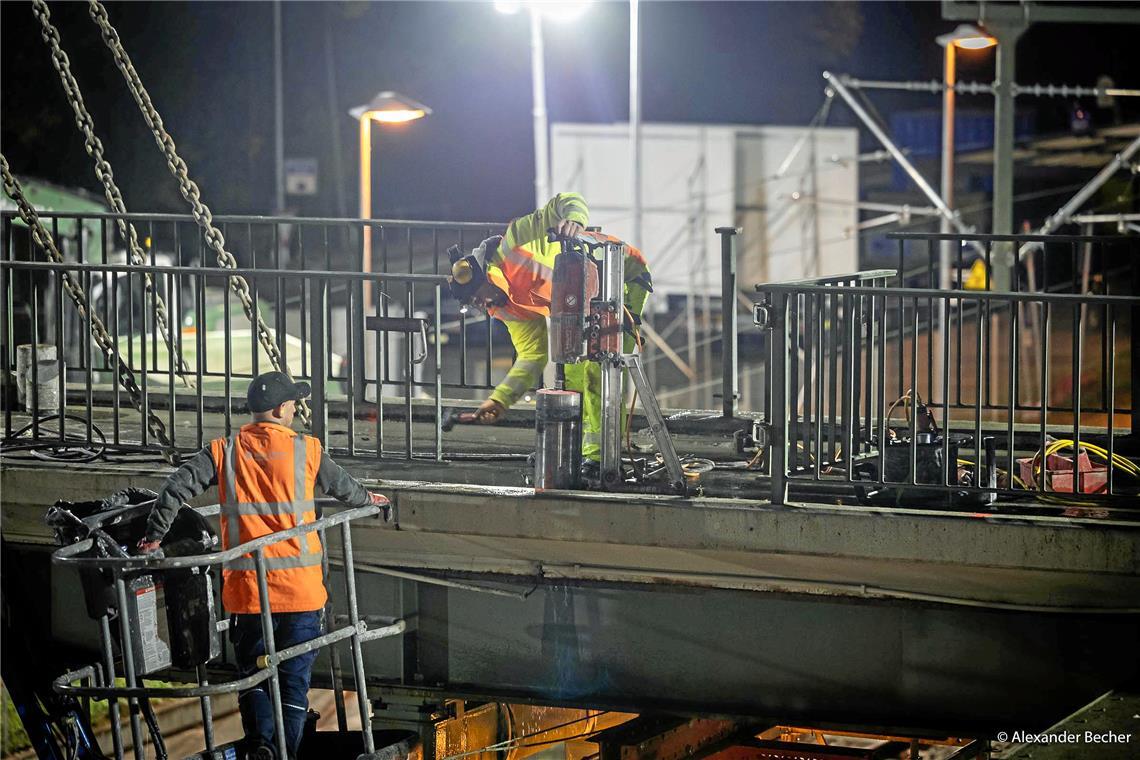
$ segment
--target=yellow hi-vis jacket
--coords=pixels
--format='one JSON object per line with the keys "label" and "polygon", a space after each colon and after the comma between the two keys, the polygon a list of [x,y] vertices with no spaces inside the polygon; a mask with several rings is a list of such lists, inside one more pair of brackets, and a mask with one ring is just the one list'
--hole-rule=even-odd
{"label": "yellow hi-vis jacket", "polygon": [[[487,266],[487,278],[507,294],[509,303],[489,310],[490,315],[506,323],[517,357],[505,379],[492,392],[491,397],[508,408],[527,390],[537,385],[548,360],[548,318],[555,257],[561,253],[561,243],[547,241],[547,231],[567,219],[587,226],[589,213],[585,200],[578,193],[561,193],[533,213],[516,219],[509,224],[497,251]],[[638,249],[627,245],[624,266],[624,303],[631,313],[640,317],[652,284],[646,259]]]}

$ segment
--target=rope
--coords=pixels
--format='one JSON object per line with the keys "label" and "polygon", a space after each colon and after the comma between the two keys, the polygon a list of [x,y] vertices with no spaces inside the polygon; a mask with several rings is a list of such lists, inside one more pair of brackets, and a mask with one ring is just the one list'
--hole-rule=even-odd
{"label": "rope", "polygon": [[[124,216],[127,212],[121,193],[114,180],[111,166],[105,158],[101,140],[95,135],[93,119],[86,107],[78,83],[72,73],[69,58],[62,48],[59,32],[50,20],[50,10],[44,0],[33,0],[33,12],[42,25],[42,37],[51,50],[52,63],[58,74],[66,96],[75,114],[76,124],[83,135],[87,153],[94,159],[95,173],[103,186],[105,195],[112,210]],[[187,366],[177,346],[174,334],[170,328],[166,303],[155,290],[151,274],[143,272],[146,294],[153,298],[155,321],[169,352],[176,358],[178,376],[186,387],[193,387]],[[131,263],[144,267],[148,262],[138,240],[137,231],[132,223],[119,217],[116,221],[121,236],[127,241]]]}
{"label": "rope", "polygon": [[[122,360],[113,339],[97,314],[90,310],[84,289],[75,283],[70,273],[61,270],[60,278],[64,288],[77,308],[81,317],[90,320],[92,338],[103,353],[108,363],[115,365],[118,382],[126,391],[136,410],[145,415],[148,430],[162,445],[164,459],[171,464],[176,464],[178,456],[161,419],[144,402],[142,393],[137,384],[131,370]],[[28,227],[35,242],[50,260],[61,264],[65,262],[52,237],[25,196],[19,183],[12,173],[6,157],[0,152],[0,165],[5,191],[17,205],[21,218]]]}
{"label": "rope", "polygon": [[[187,165],[177,152],[174,141],[165,128],[162,120],[108,17],[106,9],[99,0],[89,0],[89,11],[92,19],[100,28],[103,40],[111,52],[143,116],[167,162],[168,167],[178,183],[182,195],[191,208],[192,214],[203,232],[206,241],[215,253],[219,267],[236,270],[237,263],[232,254],[226,251],[224,235],[213,223],[212,212],[202,200],[200,190],[194,181],[189,178]],[[274,369],[291,377],[288,367],[262,317],[257,303],[252,299],[248,284],[243,276],[231,275],[228,279],[231,288],[240,301],[247,317],[256,330],[260,344],[267,354]],[[306,426],[311,425],[308,404],[299,400],[297,407],[299,415]]]}

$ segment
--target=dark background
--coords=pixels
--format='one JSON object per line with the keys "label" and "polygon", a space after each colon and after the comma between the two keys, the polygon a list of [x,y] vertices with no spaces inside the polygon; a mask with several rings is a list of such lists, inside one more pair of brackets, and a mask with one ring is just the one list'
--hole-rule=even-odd
{"label": "dark background", "polygon": [[[357,127],[346,111],[391,88],[431,106],[432,116],[406,126],[374,130],[374,217],[498,221],[530,210],[533,191],[530,36],[527,15],[502,16],[487,2],[284,2],[285,155],[320,160],[319,196],[288,199],[293,211],[306,215],[356,215]],[[941,79],[942,54],[933,37],[957,26],[941,19],[939,3],[806,2],[790,3],[642,2],[642,121],[807,125],[823,101],[821,72],[828,69],[867,79]],[[192,174],[215,213],[272,213],[274,201],[272,5],[266,2],[168,3],[108,3],[108,12]],[[100,191],[28,2],[1,3],[0,104],[3,149],[18,174]],[[53,15],[130,211],[186,211],[177,187],[82,3],[51,3]],[[628,5],[602,1],[572,23],[545,22],[549,122],[624,122],[628,113]],[[1140,87],[1140,36],[1135,26],[1037,24],[1023,34],[1017,49],[1019,82],[1094,85],[1099,74],[1110,74],[1119,87]],[[1075,99],[1018,98],[1018,109],[1033,109],[1037,133],[1065,132]],[[932,95],[872,92],[878,111],[938,109],[940,100]],[[993,50],[959,56],[960,80],[993,80]],[[1094,125],[1138,118],[1138,98],[1130,98],[1113,111],[1091,108]],[[837,101],[829,124],[856,124],[854,117]],[[990,97],[961,97],[960,108],[990,108]],[[335,161],[333,129],[339,131],[341,150]]]}

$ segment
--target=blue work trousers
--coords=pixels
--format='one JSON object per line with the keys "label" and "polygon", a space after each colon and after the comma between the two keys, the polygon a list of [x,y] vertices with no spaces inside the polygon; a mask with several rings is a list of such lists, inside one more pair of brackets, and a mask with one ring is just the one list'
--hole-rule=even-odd
{"label": "blue work trousers", "polygon": [[[290,758],[296,757],[306,718],[312,666],[319,650],[315,650],[280,663],[278,669],[286,747]],[[239,693],[239,706],[249,751],[261,743],[276,749],[272,702],[267,681]],[[258,672],[257,658],[265,653],[260,614],[236,614],[231,617],[230,638],[241,678]],[[322,632],[322,611],[272,613],[275,645],[277,651],[319,637]]]}

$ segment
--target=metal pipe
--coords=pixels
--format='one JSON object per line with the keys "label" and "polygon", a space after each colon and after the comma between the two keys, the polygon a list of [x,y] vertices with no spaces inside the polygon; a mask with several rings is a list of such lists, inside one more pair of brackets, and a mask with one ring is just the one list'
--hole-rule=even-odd
{"label": "metal pipe", "polygon": [[726,418],[735,418],[739,399],[738,360],[738,318],[736,302],[737,284],[737,261],[736,236],[742,232],[741,228],[733,227],[717,227],[715,231],[721,236],[721,325],[722,347],[722,416]]}
{"label": "metal pipe", "polygon": [[582,455],[582,421],[581,394],[574,391],[551,389],[540,389],[537,394],[535,417],[536,443],[534,482],[536,492],[551,489],[572,489],[578,487]]}
{"label": "metal pipe", "polygon": [[[211,701],[209,695],[204,695],[199,698],[200,702],[203,724],[204,737],[206,750],[211,753],[215,747],[214,731]],[[199,686],[204,686],[208,685],[207,673],[204,665],[197,665],[196,670]]]}
{"label": "metal pipe", "polygon": [[[259,597],[259,614],[261,622],[263,639],[263,647],[267,657],[276,655],[274,630],[270,606],[263,547],[259,547],[253,554]],[[283,758],[288,757],[284,727],[283,711],[278,670],[276,664],[268,666],[269,674],[269,688],[272,707],[278,757]]]}
{"label": "metal pipe", "polygon": [[[602,422],[601,429],[601,465],[600,472],[603,486],[612,485],[620,480],[621,459],[621,424],[623,408],[622,389],[623,370],[619,354],[600,357]],[[621,350],[620,326],[623,320],[623,293],[625,244],[607,242],[602,263],[600,299],[604,308],[616,317],[616,323],[619,333],[617,351]]]}
{"label": "metal pipe", "polygon": [[533,110],[532,109],[535,152],[535,208],[542,208],[551,197],[550,167],[549,163],[548,130],[545,87],[544,49],[541,16],[541,9],[536,5],[530,5],[530,16]]}
{"label": "metal pipe", "polygon": [[[100,641],[103,654],[104,666],[106,670],[108,683],[114,684],[115,680],[114,657],[112,645],[110,625],[108,615],[104,614],[99,618],[100,634]],[[124,760],[124,749],[122,739],[118,700],[108,696],[108,709],[111,725],[112,742],[116,760]]]}
{"label": "metal pipe", "polygon": [[[1140,137],[1136,137],[1126,148],[1116,155],[1082,188],[1067,202],[1048,218],[1035,234],[1048,235],[1064,224],[1073,220],[1073,213],[1087,202],[1112,176],[1120,168],[1129,162],[1140,150]],[[1031,252],[1043,246],[1038,241],[1024,243],[1019,250],[1019,257],[1023,258]]]}
{"label": "metal pipe", "polygon": [[867,127],[919,188],[922,193],[927,197],[943,217],[960,233],[969,234],[972,230],[966,227],[895,144],[852,96],[840,78],[826,71],[822,74],[835,92],[840,95],[856,115]]}
{"label": "metal pipe", "polygon": [[[361,640],[359,634],[351,636],[354,677],[364,745],[367,754],[372,754],[375,750],[371,722],[371,704],[367,695],[367,687],[361,647]],[[357,600],[350,524],[346,521],[342,526],[342,549],[348,611],[350,621],[354,627],[360,623]]]}
{"label": "metal pipe", "polygon": [[[133,642],[128,617],[128,600],[125,580],[120,572],[115,572],[115,587],[119,612],[122,658],[124,666],[124,680],[127,687],[135,687],[136,681]],[[145,760],[145,749],[143,745],[138,699],[132,696],[128,701],[133,752],[136,760]]]}
{"label": "metal pipe", "polygon": [[629,44],[630,56],[629,102],[630,154],[632,222],[631,242],[636,246],[642,245],[642,175],[641,116],[640,89],[640,58],[639,41],[640,35],[639,0],[629,0],[630,24],[630,40]]}

